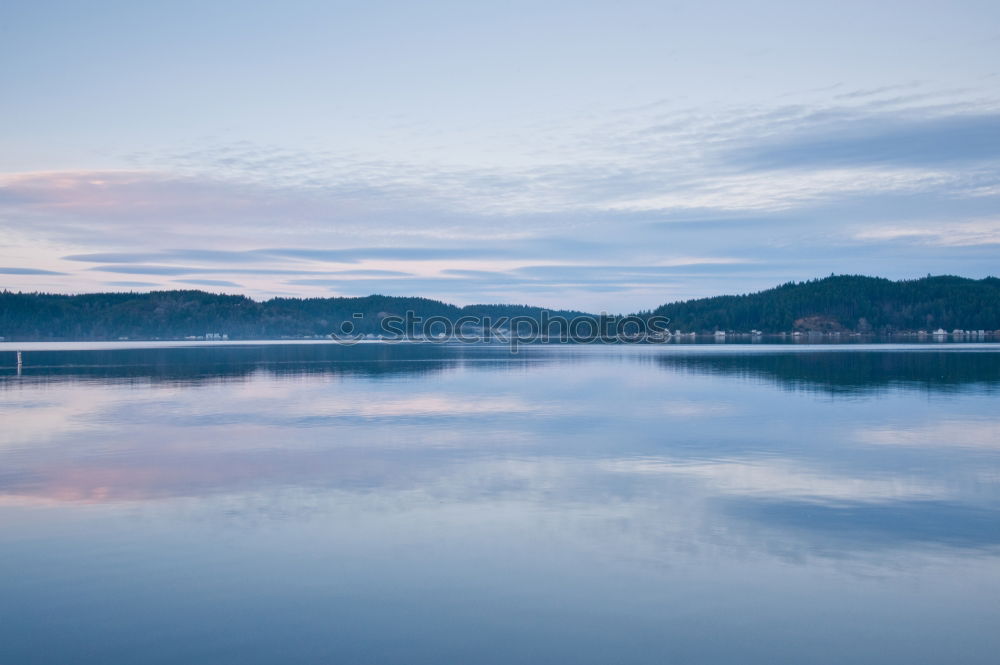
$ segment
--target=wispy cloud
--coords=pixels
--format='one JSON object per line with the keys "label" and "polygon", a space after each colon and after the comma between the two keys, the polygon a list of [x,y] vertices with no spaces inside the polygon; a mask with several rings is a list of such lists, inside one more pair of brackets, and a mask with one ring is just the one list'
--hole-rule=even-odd
{"label": "wispy cloud", "polygon": [[908,241],[940,247],[974,247],[1000,244],[1000,218],[994,219],[951,223],[941,222],[907,226],[889,226],[859,231],[856,236],[859,240],[889,242]]}
{"label": "wispy cloud", "polygon": [[124,274],[134,274],[174,276],[194,274],[237,274],[260,275],[288,275],[327,274],[325,271],[263,268],[257,269],[214,267],[178,266],[160,265],[127,264],[114,264],[90,267],[86,270]]}
{"label": "wispy cloud", "polygon": [[729,157],[734,163],[757,169],[824,168],[864,167],[888,165],[907,168],[926,167],[938,168],[1000,159],[1000,114],[961,114],[914,118],[896,114],[879,114],[874,116],[849,118],[818,128],[808,127],[734,151]]}
{"label": "wispy cloud", "polygon": [[483,297],[519,301],[565,294],[569,306],[588,309],[647,308],[668,299],[755,288],[836,271],[877,273],[898,277],[948,271],[984,277],[996,264],[977,250],[997,243],[1000,210],[1000,103],[951,93],[936,95],[914,83],[853,90],[844,86],[812,93],[817,99],[786,104],[679,108],[660,102],[547,129],[545,140],[494,164],[429,157],[426,161],[371,159],[325,151],[307,152],[242,142],[207,144],[195,149],[133,155],[134,168],[115,171],[28,172],[0,175],[0,216],[10,249],[0,260],[23,265],[22,256],[38,257],[47,272],[5,274],[36,275],[144,275],[241,284],[248,293],[359,294],[364,290],[477,300]]}
{"label": "wispy cloud", "polygon": [[66,273],[48,270],[31,268],[17,267],[0,267],[0,274],[17,275],[65,275]]}
{"label": "wispy cloud", "polygon": [[179,279],[172,281],[179,283],[206,286],[212,286],[239,287],[242,285],[231,281],[223,280],[201,279]]}
{"label": "wispy cloud", "polygon": [[110,281],[102,283],[109,286],[136,287],[156,287],[160,285],[154,282],[134,281]]}

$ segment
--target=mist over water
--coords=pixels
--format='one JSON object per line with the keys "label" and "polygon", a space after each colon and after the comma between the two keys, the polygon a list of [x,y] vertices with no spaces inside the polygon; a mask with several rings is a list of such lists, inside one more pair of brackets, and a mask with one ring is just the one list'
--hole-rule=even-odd
{"label": "mist over water", "polygon": [[8,351],[0,358],[0,663],[513,663],[993,663],[1000,639],[1000,347],[990,345],[825,347],[526,346],[513,356],[503,347],[423,344],[299,345],[32,350],[19,374]]}

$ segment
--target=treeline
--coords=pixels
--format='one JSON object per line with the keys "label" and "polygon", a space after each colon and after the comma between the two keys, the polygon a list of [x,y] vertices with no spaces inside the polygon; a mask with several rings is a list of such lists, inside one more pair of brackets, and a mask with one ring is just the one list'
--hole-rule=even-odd
{"label": "treeline", "polygon": [[[373,295],[356,298],[275,298],[260,302],[238,295],[220,295],[194,290],[139,293],[103,293],[72,295],[0,292],[0,336],[10,340],[42,340],[173,339],[222,333],[234,339],[322,336],[344,332],[344,322],[349,322],[353,334],[382,333],[381,320],[387,316],[405,316],[408,311],[423,319],[442,317],[454,323],[463,317],[528,317],[539,320],[546,309],[517,305],[475,305],[460,307],[429,299]],[[1000,279],[990,277],[978,280],[947,276],[898,281],[861,276],[833,276],[804,282],[792,282],[764,291],[743,295],[714,297],[667,304],[644,314],[669,318],[669,329],[688,332],[735,331],[787,332],[792,331],[849,331],[883,333],[938,329],[1000,330]],[[574,311],[547,311],[567,319],[594,316]],[[411,332],[427,332],[417,325]]]}
{"label": "treeline", "polygon": [[649,313],[670,318],[669,328],[687,331],[744,331],[759,330],[763,332],[812,331],[842,331],[888,333],[901,331],[971,329],[1000,330],[1000,279],[992,277],[976,280],[952,276],[939,276],[897,281],[863,276],[843,275],[801,282],[791,282],[760,292],[735,296],[721,296],[666,304]]}
{"label": "treeline", "polygon": [[[441,317],[453,322],[464,316],[490,316],[494,321],[503,316],[540,318],[543,308],[516,305],[476,305],[460,307],[425,298],[390,297],[377,295],[353,298],[275,298],[261,302],[239,295],[219,295],[193,290],[140,293],[101,293],[74,295],[34,293],[0,292],[0,335],[8,340],[105,340],[126,337],[132,339],[173,339],[210,334],[226,334],[232,339],[257,339],[342,334],[344,322],[349,322],[353,334],[380,334],[380,320],[387,316],[404,316],[409,311],[422,318]],[[579,312],[550,312],[567,317],[590,316]],[[422,333],[422,328],[417,326],[413,332]]]}

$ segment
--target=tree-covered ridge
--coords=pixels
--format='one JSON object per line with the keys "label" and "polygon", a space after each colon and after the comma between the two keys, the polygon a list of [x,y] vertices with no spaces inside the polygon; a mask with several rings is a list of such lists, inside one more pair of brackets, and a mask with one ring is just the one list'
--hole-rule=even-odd
{"label": "tree-covered ridge", "polygon": [[802,282],[791,282],[760,292],[735,296],[722,296],[665,304],[651,313],[670,318],[670,328],[688,331],[708,331],[721,330],[779,332],[798,330],[880,332],[951,329],[1000,330],[1000,279],[992,277],[976,280],[952,276],[939,276],[899,281],[855,275],[842,275]]}
{"label": "tree-covered ridge", "polygon": [[[340,332],[342,323],[350,321],[355,333],[381,333],[380,320],[387,315],[403,316],[409,311],[422,318],[441,317],[453,322],[465,317],[541,317],[543,311],[569,319],[591,315],[573,311],[554,311],[520,305],[474,305],[459,307],[430,299],[374,295],[354,298],[276,298],[259,302],[242,295],[220,295],[194,290],[139,293],[103,293],[72,295],[0,292],[0,335],[8,339],[62,340],[115,339],[173,339],[219,332],[237,340],[324,335]],[[792,282],[757,293],[700,299],[667,304],[647,314],[670,318],[669,329],[696,332],[720,330],[778,332],[801,330],[881,332],[950,329],[1000,330],[1000,279],[990,277],[978,280],[947,276],[898,281],[860,276],[833,276],[799,283]]]}
{"label": "tree-covered ridge", "polygon": [[[517,305],[477,305],[459,307],[431,299],[383,296],[319,298],[275,298],[260,302],[241,295],[218,295],[195,290],[140,293],[99,293],[75,295],[0,292],[0,335],[8,339],[56,340],[61,339],[88,340],[127,338],[136,339],[169,339],[218,333],[234,339],[256,339],[326,335],[340,332],[343,322],[350,322],[354,333],[380,333],[379,319],[389,315],[403,316],[409,311],[424,319],[441,316],[453,322],[464,316],[521,316],[538,317],[544,309]],[[551,312],[569,318],[586,315],[579,312]]]}

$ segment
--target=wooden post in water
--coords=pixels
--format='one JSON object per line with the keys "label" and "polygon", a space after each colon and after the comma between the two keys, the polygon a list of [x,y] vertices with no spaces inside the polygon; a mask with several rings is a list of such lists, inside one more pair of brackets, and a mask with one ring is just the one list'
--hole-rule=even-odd
{"label": "wooden post in water", "polygon": [[17,375],[20,376],[22,372],[23,360],[22,353],[19,349],[16,353],[16,359]]}

